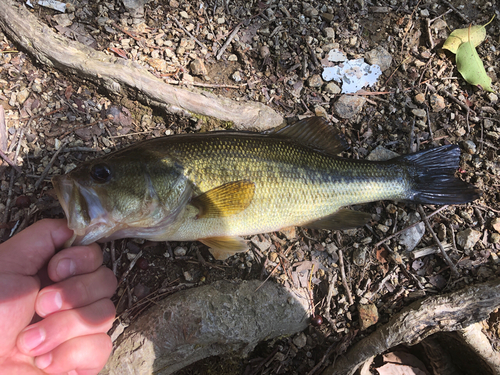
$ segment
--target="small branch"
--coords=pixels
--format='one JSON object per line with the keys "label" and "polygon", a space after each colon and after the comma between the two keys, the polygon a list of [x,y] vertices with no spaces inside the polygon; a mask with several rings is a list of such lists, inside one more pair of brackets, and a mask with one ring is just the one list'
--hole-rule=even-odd
{"label": "small branch", "polygon": [[345,289],[348,297],[349,305],[353,305],[354,303],[353,299],[347,280],[345,273],[344,266],[343,254],[342,250],[338,250],[339,262],[340,269],[342,282]]}
{"label": "small branch", "polygon": [[442,0],[443,4],[444,3],[452,9],[465,23],[469,24],[470,22],[466,16],[462,13],[455,7],[449,2],[446,0]]}
{"label": "small branch", "polygon": [[182,24],[178,21],[176,17],[173,17],[173,19],[180,28],[191,38],[197,43],[200,47],[208,50],[208,48],[195,37],[186,29],[182,26]]}
{"label": "small branch", "polygon": [[14,162],[10,160],[6,154],[0,149],[0,157],[5,161],[13,168],[19,173],[20,173],[21,175],[22,171]]}
{"label": "small branch", "polygon": [[60,147],[54,154],[41,175],[34,185],[35,192],[48,174],[50,169],[53,165],[57,157],[63,150],[66,145],[67,145],[68,141],[65,141]]}
{"label": "small branch", "polygon": [[231,42],[238,32],[242,24],[241,21],[233,30],[217,54],[216,59],[219,60]]}
{"label": "small branch", "polygon": [[455,265],[449,257],[440,241],[439,240],[436,234],[432,228],[423,208],[421,205],[418,205],[418,210],[428,230],[431,234],[434,240],[438,246],[445,261],[447,263],[451,270],[453,277],[458,277],[459,275],[458,271]]}

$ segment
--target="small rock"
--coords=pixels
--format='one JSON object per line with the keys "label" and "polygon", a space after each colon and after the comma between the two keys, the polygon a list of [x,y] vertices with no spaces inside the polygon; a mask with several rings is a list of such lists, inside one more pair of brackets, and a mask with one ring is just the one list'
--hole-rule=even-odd
{"label": "small rock", "polygon": [[277,253],[273,251],[274,252],[270,252],[268,257],[271,262],[276,262],[277,258],[278,258],[278,254]]}
{"label": "small rock", "polygon": [[333,28],[329,27],[325,27],[323,30],[323,33],[326,38],[330,40],[334,40],[335,36],[335,32]]}
{"label": "small rock", "polygon": [[185,256],[187,253],[187,249],[184,247],[179,246],[174,249],[174,255],[177,256]]}
{"label": "small rock", "polygon": [[427,119],[427,114],[425,110],[423,109],[412,109],[412,112],[416,117],[421,118],[425,120]]}
{"label": "small rock", "polygon": [[476,153],[476,146],[474,142],[470,140],[467,140],[462,143],[463,148],[464,148],[467,153],[472,155]]}
{"label": "small rock", "polygon": [[382,224],[378,224],[377,226],[377,230],[378,229],[384,233],[388,232],[390,228],[387,226]]}
{"label": "small rock", "polygon": [[447,230],[446,226],[442,223],[440,223],[438,227],[438,232],[437,234],[440,241],[444,241],[446,237]]}
{"label": "small rock", "polygon": [[392,57],[389,52],[380,46],[368,52],[367,51],[365,58],[368,63],[372,65],[377,64],[380,68],[382,72],[390,68],[392,61]]}
{"label": "small rock", "polygon": [[423,17],[429,17],[429,10],[427,9],[421,9],[420,11],[420,15]]}
{"label": "small rock", "polygon": [[58,14],[53,16],[53,19],[57,22],[59,26],[66,27],[67,27],[71,26],[75,17],[74,14],[69,14],[66,13],[62,14]]}
{"label": "small rock", "polygon": [[365,265],[366,261],[366,248],[364,247],[359,247],[355,249],[353,253],[353,263],[358,266],[361,267]]}
{"label": "small rock", "polygon": [[[399,239],[399,244],[406,247],[406,251],[412,251],[418,244],[423,236],[425,232],[425,226],[423,222],[415,226],[404,231],[401,235]],[[420,221],[420,215],[417,213],[411,213],[409,216],[409,225],[411,225],[419,221]]]}
{"label": "small rock", "polygon": [[33,92],[40,93],[42,92],[42,86],[40,82],[37,82],[36,79],[34,83],[33,83],[31,88]]}
{"label": "small rock", "polygon": [[188,13],[185,11],[181,11],[179,14],[181,18],[188,19],[189,17]]}
{"label": "small rock", "polygon": [[189,271],[184,271],[183,273],[184,277],[187,282],[193,282],[194,279],[192,275]]}
{"label": "small rock", "polygon": [[238,59],[236,55],[234,54],[232,54],[228,56],[228,61],[238,61]]}
{"label": "small rock", "polygon": [[308,86],[311,87],[321,87],[323,83],[323,81],[320,74],[313,74],[308,80]]}
{"label": "small rock", "polygon": [[335,111],[339,117],[346,119],[351,118],[361,112],[366,101],[366,99],[364,96],[350,95],[342,95],[339,99],[334,105]]}
{"label": "small rock", "polygon": [[496,218],[491,221],[491,226],[496,232],[500,233],[500,218]]}
{"label": "small rock", "polygon": [[299,349],[303,348],[306,344],[307,342],[307,338],[303,331],[301,332],[292,340],[295,346]]}
{"label": "small rock", "polygon": [[330,94],[335,94],[333,95],[339,94],[341,93],[341,89],[337,84],[333,82],[329,82],[325,87],[324,92]]}
{"label": "small rock", "polygon": [[205,76],[209,73],[208,72],[206,68],[202,59],[196,58],[198,59],[195,59],[191,62],[189,67],[190,67],[191,74],[197,76]]}
{"label": "small rock", "polygon": [[446,108],[446,105],[443,97],[439,95],[435,94],[432,94],[430,97],[430,104],[433,111],[434,112],[439,112],[445,108]]}
{"label": "small rock", "polygon": [[366,305],[358,305],[358,306],[360,329],[362,331],[377,323],[379,319],[378,310],[374,304],[368,304]]}
{"label": "small rock", "polygon": [[260,47],[259,52],[262,59],[265,59],[270,56],[270,51],[268,46],[264,45]]}
{"label": "small rock", "polygon": [[17,93],[16,99],[18,103],[22,105],[27,99],[29,96],[29,92],[26,88]]}
{"label": "small rock", "polygon": [[137,284],[134,288],[134,294],[139,300],[147,296],[150,292],[150,288],[142,284]]}
{"label": "small rock", "polygon": [[490,241],[491,243],[496,244],[500,243],[500,234],[496,233],[492,233],[494,234],[491,234]]}
{"label": "small rock", "polygon": [[425,95],[424,93],[420,93],[416,95],[414,99],[416,104],[423,104],[425,101]]}
{"label": "small rock", "polygon": [[459,245],[462,249],[467,250],[471,250],[480,238],[481,236],[481,232],[479,232],[470,228],[469,228],[465,230],[457,233],[456,235],[456,239],[457,245]]}
{"label": "small rock", "polygon": [[232,76],[232,79],[236,82],[241,82],[242,78],[241,73],[240,71],[235,71]]}
{"label": "small rock", "polygon": [[487,96],[491,103],[497,103],[498,99],[498,96],[494,93],[489,93]]}
{"label": "small rock", "polygon": [[420,55],[421,55],[421,57],[425,59],[429,59],[431,56],[431,52],[429,50],[426,50],[422,51]]}
{"label": "small rock", "polygon": [[148,60],[147,58],[147,63],[152,67],[157,70],[157,71],[162,72],[166,71],[167,67],[166,61],[164,59],[156,58],[149,58]]}
{"label": "small rock", "polygon": [[376,161],[383,161],[392,159],[396,157],[401,156],[399,154],[387,149],[380,145],[379,145],[367,156],[367,160]]}
{"label": "small rock", "polygon": [[306,7],[308,8],[304,9],[304,15],[311,18],[314,17],[318,16],[319,13],[318,10],[313,7]]}
{"label": "small rock", "polygon": [[225,18],[223,17],[221,17],[217,19],[217,23],[220,24],[226,23],[225,22]]}
{"label": "small rock", "polygon": [[283,233],[288,240],[292,240],[296,238],[297,237],[296,228],[295,226],[291,226],[289,227],[283,228],[279,231],[282,233]]}
{"label": "small rock", "polygon": [[331,13],[323,13],[322,12],[321,17],[324,21],[329,22],[333,21],[334,15]]}
{"label": "small rock", "polygon": [[315,111],[315,115],[318,116],[326,118],[328,118],[328,114],[325,108],[321,106],[315,106],[314,111]]}
{"label": "small rock", "polygon": [[293,96],[297,98],[299,98],[301,94],[301,92],[303,88],[303,82],[304,81],[300,80],[293,84],[293,87],[291,91],[290,91]]}
{"label": "small rock", "polygon": [[270,248],[271,244],[271,243],[267,238],[263,237],[262,236],[262,241],[261,241],[259,236],[256,235],[251,238],[251,242],[256,246],[258,247],[261,252],[265,251]]}
{"label": "small rock", "polygon": [[179,2],[176,0],[170,0],[169,2],[169,6],[173,8],[178,8],[179,6]]}

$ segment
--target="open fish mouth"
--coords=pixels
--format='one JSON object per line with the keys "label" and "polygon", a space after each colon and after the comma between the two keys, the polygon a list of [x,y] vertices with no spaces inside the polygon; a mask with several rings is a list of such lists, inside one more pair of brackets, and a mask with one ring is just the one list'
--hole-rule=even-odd
{"label": "open fish mouth", "polygon": [[116,225],[104,208],[100,199],[96,191],[91,187],[86,187],[71,179],[66,176],[56,176],[52,180],[58,199],[64,211],[68,221],[68,227],[74,231],[74,236],[64,245],[87,245],[100,239],[108,237],[117,230]]}

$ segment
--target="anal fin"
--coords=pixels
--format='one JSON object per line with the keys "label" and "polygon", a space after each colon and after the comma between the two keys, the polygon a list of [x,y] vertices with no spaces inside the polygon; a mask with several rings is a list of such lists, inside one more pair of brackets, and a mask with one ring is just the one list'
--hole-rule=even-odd
{"label": "anal fin", "polygon": [[315,229],[340,230],[351,229],[359,227],[364,225],[369,222],[371,218],[371,214],[363,212],[350,210],[346,209],[341,209],[333,214],[313,222],[302,225],[303,227]]}
{"label": "anal fin", "polygon": [[237,253],[242,252],[248,250],[248,247],[246,243],[242,238],[236,237],[213,237],[207,238],[197,240],[208,246],[211,253],[216,260],[224,260],[233,255]]}

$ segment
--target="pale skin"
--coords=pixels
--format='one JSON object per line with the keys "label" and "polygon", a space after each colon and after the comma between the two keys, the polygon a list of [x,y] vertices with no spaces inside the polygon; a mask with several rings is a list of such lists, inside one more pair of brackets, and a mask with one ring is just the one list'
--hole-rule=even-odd
{"label": "pale skin", "polygon": [[102,265],[102,251],[97,244],[67,248],[56,253],[72,235],[72,231],[67,228],[65,220],[47,220],[38,222],[0,245],[0,374],[21,374],[30,375],[50,374],[95,375],[103,368],[111,352],[112,343],[106,332],[110,329],[115,316],[115,308],[110,299],[116,289],[117,281],[111,270]]}

